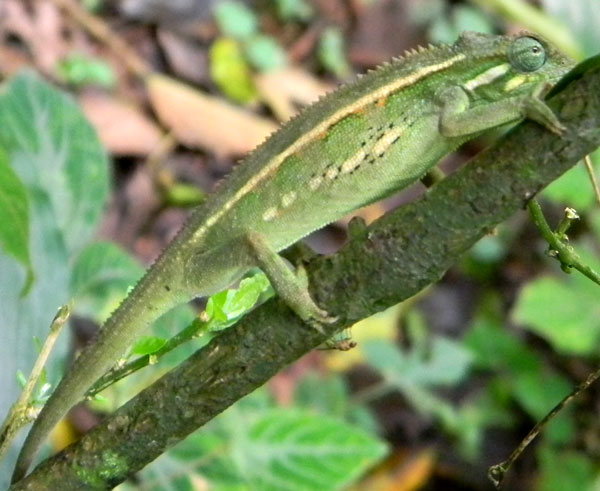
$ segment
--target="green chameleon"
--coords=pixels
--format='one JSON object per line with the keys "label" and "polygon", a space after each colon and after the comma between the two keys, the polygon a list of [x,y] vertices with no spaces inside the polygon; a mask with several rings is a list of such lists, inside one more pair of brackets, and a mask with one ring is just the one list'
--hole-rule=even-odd
{"label": "green chameleon", "polygon": [[573,66],[571,61],[534,34],[503,36],[465,33],[453,44],[416,49],[324,97],[285,125],[249,155],[207,202],[196,209],[176,237],[104,325],[96,342],[81,354],[54,392],[36,420],[24,444],[12,480],[23,478],[35,453],[52,428],[98,378],[111,368],[144,328],[173,307],[199,296],[206,296],[221,291],[256,265],[265,272],[279,296],[303,319],[317,328],[336,319],[312,301],[306,285],[277,253],[316,230],[361,207],[390,195],[423,177],[442,157],[486,130],[527,118],[535,121],[558,135],[564,128],[542,98],[549,88]]}

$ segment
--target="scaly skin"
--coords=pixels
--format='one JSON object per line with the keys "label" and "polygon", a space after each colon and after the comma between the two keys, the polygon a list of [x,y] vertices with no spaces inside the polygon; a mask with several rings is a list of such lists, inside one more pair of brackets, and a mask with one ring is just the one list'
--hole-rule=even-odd
{"label": "scaly skin", "polygon": [[210,295],[228,286],[250,268],[258,265],[266,272],[279,295],[303,318],[316,326],[334,319],[315,305],[307,291],[276,253],[313,231],[365,205],[386,197],[419,179],[444,156],[483,131],[528,117],[559,134],[563,126],[539,97],[572,66],[572,62],[532,34],[497,36],[466,33],[453,45],[422,48],[381,67],[320,100],[284,126],[248,156],[211,198],[195,211],[174,240],[105,324],[95,344],[87,348],[62,380],[36,420],[21,451],[12,482],[24,476],[35,453],[54,425],[100,376],[109,370],[140,333],[163,313],[195,297]]}

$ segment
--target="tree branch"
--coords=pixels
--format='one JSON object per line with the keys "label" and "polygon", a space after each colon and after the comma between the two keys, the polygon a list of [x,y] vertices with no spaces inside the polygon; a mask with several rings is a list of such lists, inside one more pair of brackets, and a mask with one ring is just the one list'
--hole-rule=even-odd
{"label": "tree branch", "polygon": [[[341,319],[335,325],[327,327],[327,335],[407,298],[439,279],[452,264],[479,239],[508,217],[525,207],[528,200],[600,144],[600,69],[597,62],[582,75],[569,77],[572,82],[549,103],[569,130],[560,138],[533,123],[526,121],[491,148],[481,153],[470,163],[429,190],[422,198],[387,215],[353,237],[345,247],[333,256],[315,258],[306,265],[314,298],[326,310]],[[42,490],[105,489],[118,484],[239,399],[264,383],[284,367],[323,342],[325,337],[299,320],[281,301],[274,299],[254,311],[127,403],[76,443],[41,464],[31,475],[11,487],[12,491],[30,489]]]}

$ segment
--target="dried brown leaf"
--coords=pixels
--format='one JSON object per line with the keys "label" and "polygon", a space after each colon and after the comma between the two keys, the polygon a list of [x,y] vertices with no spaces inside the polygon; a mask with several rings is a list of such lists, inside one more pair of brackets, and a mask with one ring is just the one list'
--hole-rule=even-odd
{"label": "dried brown leaf", "polygon": [[159,145],[162,135],[159,127],[139,109],[108,94],[97,92],[85,92],[78,98],[87,117],[92,123],[106,148],[112,153],[118,155],[127,155],[146,156],[153,152]]}
{"label": "dried brown leaf", "polygon": [[323,82],[305,70],[295,67],[290,67],[260,74],[255,77],[255,82],[263,100],[268,104],[280,120],[285,121],[296,113],[295,104],[307,105],[315,101],[326,92],[333,90],[334,85]]}
{"label": "dried brown leaf", "polygon": [[200,147],[211,151],[221,156],[245,154],[259,144],[276,129],[276,125],[271,121],[229,104],[218,98],[210,96],[172,79],[158,74],[152,74],[145,80],[151,104],[162,123],[169,128],[180,142],[191,147]]}

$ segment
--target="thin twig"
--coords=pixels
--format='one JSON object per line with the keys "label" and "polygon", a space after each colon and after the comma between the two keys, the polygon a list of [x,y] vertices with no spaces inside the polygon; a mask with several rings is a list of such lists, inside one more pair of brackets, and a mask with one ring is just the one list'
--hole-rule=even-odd
{"label": "thin twig", "polygon": [[548,242],[551,251],[554,251],[555,256],[560,262],[563,269],[568,272],[569,268],[574,268],[595,283],[600,285],[600,275],[587,265],[583,263],[578,255],[576,254],[571,246],[564,243],[564,230],[559,233],[553,232],[545,219],[539,203],[534,199],[528,203],[528,208],[535,224],[544,238]]}
{"label": "thin twig", "polygon": [[78,4],[72,0],[49,0],[59,8],[63,10],[78,23],[88,31],[91,35],[110,48],[113,53],[122,60],[125,66],[135,75],[141,78],[145,78],[151,71],[149,67],[146,63],[125,41],[115,34],[105,22],[89,13]]}
{"label": "thin twig", "polygon": [[576,387],[573,391],[562,399],[543,419],[539,421],[523,439],[517,447],[511,454],[508,459],[501,463],[490,467],[488,471],[488,475],[498,489],[500,487],[506,473],[527,447],[537,436],[554,416],[558,413],[578,395],[585,390],[600,377],[600,368],[589,375],[587,379]]}
{"label": "thin twig", "polygon": [[68,304],[60,307],[50,326],[50,331],[45,341],[35,362],[29,377],[20,396],[10,410],[0,429],[0,461],[19,429],[29,423],[35,416],[35,411],[31,410],[30,404],[33,392],[43,371],[47,359],[52,350],[62,328],[70,315],[71,310],[71,306]]}
{"label": "thin twig", "polygon": [[99,379],[94,384],[86,393],[86,397],[93,397],[114,383],[151,364],[155,363],[163,356],[184,343],[203,333],[206,328],[207,323],[197,319],[176,335],[170,339],[158,350],[151,354],[142,356],[120,367],[117,367],[107,373]]}
{"label": "thin twig", "polygon": [[584,159],[585,166],[591,181],[597,202],[600,204],[600,190],[595,174],[591,159],[588,154]]}

